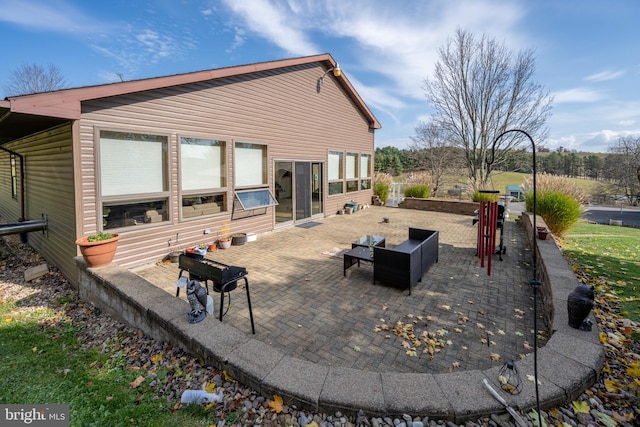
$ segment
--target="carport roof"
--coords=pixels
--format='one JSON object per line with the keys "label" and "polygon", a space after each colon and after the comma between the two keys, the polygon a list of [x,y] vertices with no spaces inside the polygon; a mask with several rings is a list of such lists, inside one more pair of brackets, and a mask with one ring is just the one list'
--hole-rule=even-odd
{"label": "carport roof", "polygon": [[[56,91],[9,97],[0,102],[0,144],[39,132],[68,121],[80,119],[81,113],[81,102],[89,100],[175,86],[209,80],[318,62],[328,70],[338,65],[329,53],[317,55],[258,63],[159,77],[99,85],[65,89]],[[380,124],[343,73],[341,76],[334,78],[368,121],[371,129],[380,129]]]}

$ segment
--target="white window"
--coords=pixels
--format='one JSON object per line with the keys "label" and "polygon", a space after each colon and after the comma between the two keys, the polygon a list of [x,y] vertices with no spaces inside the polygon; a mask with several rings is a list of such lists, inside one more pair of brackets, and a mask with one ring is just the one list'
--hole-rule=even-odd
{"label": "white window", "polygon": [[235,181],[235,187],[247,187],[264,186],[268,184],[267,171],[267,145],[244,143],[235,143],[234,159]]}
{"label": "white window", "polygon": [[359,176],[358,167],[358,154],[352,153],[347,153],[346,158],[346,178],[347,192],[351,192],[358,191],[358,180]]}
{"label": "white window", "polygon": [[227,177],[226,154],[226,142],[218,140],[199,138],[180,137],[180,168],[182,199],[182,208],[181,213],[183,219],[212,215],[227,211],[226,195]]}
{"label": "white window", "polygon": [[328,171],[329,191],[329,195],[342,194],[344,189],[343,176],[343,152],[330,151],[328,154]]}
{"label": "white window", "polygon": [[99,138],[99,173],[100,197],[103,217],[102,224],[103,229],[110,229],[168,221],[168,201],[169,195],[168,186],[168,136],[127,132],[121,132],[101,130]]}
{"label": "white window", "polygon": [[371,189],[371,155],[365,154],[361,154],[360,159],[360,189],[363,190]]}

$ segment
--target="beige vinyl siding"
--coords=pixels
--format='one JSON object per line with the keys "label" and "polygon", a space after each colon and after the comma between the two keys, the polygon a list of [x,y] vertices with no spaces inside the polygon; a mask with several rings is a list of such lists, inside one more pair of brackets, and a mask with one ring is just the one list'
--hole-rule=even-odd
{"label": "beige vinyl siding", "polygon": [[[181,247],[215,240],[217,230],[230,216],[233,202],[234,172],[233,153],[234,142],[265,144],[268,148],[268,183],[273,189],[273,160],[283,158],[326,162],[328,149],[373,154],[373,134],[368,122],[332,77],[327,76],[318,93],[317,80],[325,71],[316,63],[287,68],[102,99],[83,103],[80,126],[81,154],[83,235],[100,229],[97,214],[95,155],[96,134],[99,129],[131,131],[170,135],[170,222],[124,229],[115,261],[126,268],[157,261],[167,254],[169,239],[179,242]],[[192,219],[180,222],[179,207],[178,139],[181,135],[226,140],[228,171],[228,212],[204,219]],[[232,232],[251,232],[259,234],[274,229],[273,208],[267,208],[267,214],[231,221]],[[372,191],[365,191],[332,198],[326,209],[326,214],[335,214],[333,203],[358,197],[361,203],[370,203]],[[203,235],[203,229],[210,229],[211,234]],[[326,175],[324,185],[326,195]]]}
{"label": "beige vinyl siding", "polygon": [[12,183],[10,159],[10,153],[0,149],[0,216],[8,223],[16,222],[21,217],[20,202],[20,193],[21,189],[20,176],[20,163],[18,158],[16,158],[17,199],[12,197]]}
{"label": "beige vinyl siding", "polygon": [[[56,265],[66,277],[74,283],[76,282],[76,271],[73,259],[76,255],[75,234],[75,206],[73,171],[72,138],[72,125],[68,123],[34,135],[13,142],[5,147],[24,155],[25,171],[25,219],[38,220],[44,212],[48,217],[48,229],[46,235],[40,232],[28,232],[28,242],[49,262]],[[19,213],[19,203],[15,203],[16,208]],[[12,220],[18,219],[12,216]]]}

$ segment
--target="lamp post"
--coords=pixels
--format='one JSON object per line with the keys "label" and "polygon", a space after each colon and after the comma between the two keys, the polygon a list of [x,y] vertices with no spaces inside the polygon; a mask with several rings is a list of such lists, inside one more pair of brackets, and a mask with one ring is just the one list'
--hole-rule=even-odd
{"label": "lamp post", "polygon": [[536,147],[533,139],[526,131],[519,129],[511,129],[503,132],[496,137],[492,145],[491,154],[491,162],[488,158],[486,162],[488,166],[493,163],[495,155],[495,150],[496,144],[500,138],[509,133],[514,132],[519,132],[525,135],[529,140],[532,146],[533,152],[532,160],[533,162],[533,213],[532,236],[532,241],[534,246],[532,250],[533,277],[530,284],[533,289],[534,313],[534,379],[536,399],[536,406],[539,423],[542,417],[540,407],[538,382],[537,343],[537,292],[541,284],[537,276],[537,252],[535,246],[537,229],[536,224],[536,176],[537,172],[536,159]]}

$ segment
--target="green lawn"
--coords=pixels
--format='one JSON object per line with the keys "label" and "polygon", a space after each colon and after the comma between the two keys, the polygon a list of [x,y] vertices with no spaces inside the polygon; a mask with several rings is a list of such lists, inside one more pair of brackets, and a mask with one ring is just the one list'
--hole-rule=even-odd
{"label": "green lawn", "polygon": [[562,249],[576,274],[588,284],[595,287],[597,292],[606,294],[610,303],[620,305],[620,314],[636,322],[640,322],[640,229],[583,223],[577,224],[568,231],[562,243]]}
{"label": "green lawn", "polygon": [[[178,411],[172,411],[178,397],[170,401],[156,398],[148,380],[135,388],[131,384],[140,374],[139,370],[132,368],[127,356],[113,349],[101,352],[99,348],[83,349],[79,343],[77,326],[59,310],[40,307],[24,310],[29,304],[28,298],[19,303],[12,301],[0,303],[0,404],[70,404],[70,426],[209,426],[217,421],[212,413],[206,413],[202,406],[192,405]],[[160,382],[180,367],[167,364],[155,368],[154,375]],[[87,316],[96,315],[89,310]],[[145,376],[151,375],[148,371],[143,371]]]}
{"label": "green lawn", "polygon": [[[528,178],[532,176],[531,174],[515,172],[508,172],[494,171],[491,175],[489,182],[489,189],[498,190],[504,195],[507,185],[520,185]],[[604,190],[612,184],[603,183],[598,181],[573,178],[566,178],[571,182],[583,189],[587,195],[598,194],[609,191],[610,193],[614,190]],[[467,185],[466,171],[461,170],[455,175],[447,176],[444,185],[445,190],[443,194],[446,194],[446,189],[456,185]]]}

